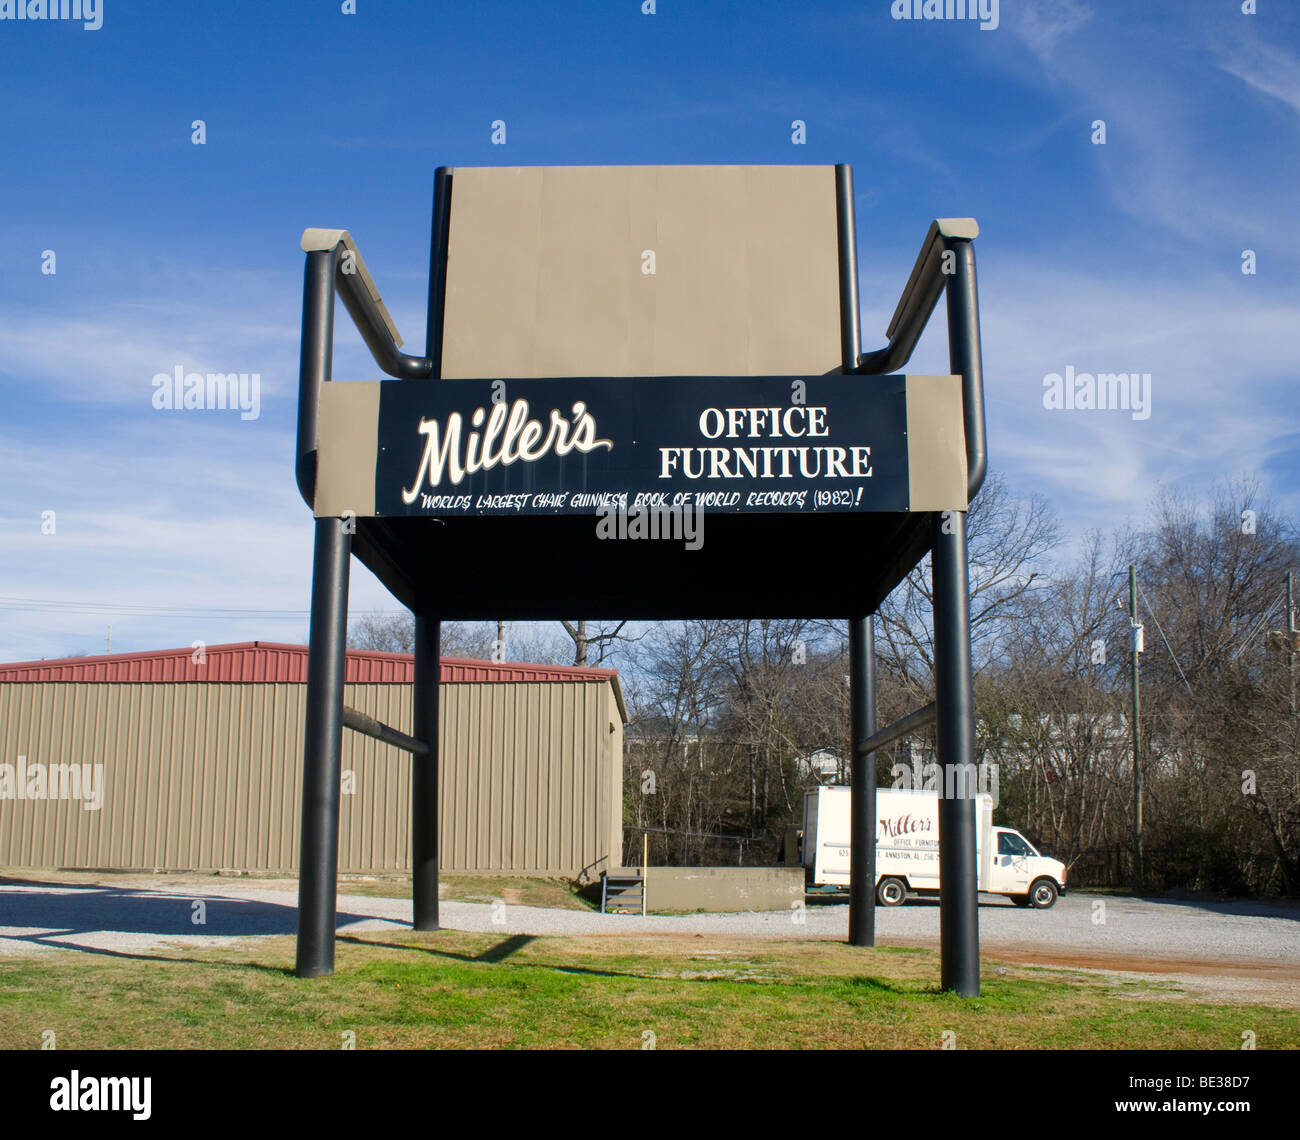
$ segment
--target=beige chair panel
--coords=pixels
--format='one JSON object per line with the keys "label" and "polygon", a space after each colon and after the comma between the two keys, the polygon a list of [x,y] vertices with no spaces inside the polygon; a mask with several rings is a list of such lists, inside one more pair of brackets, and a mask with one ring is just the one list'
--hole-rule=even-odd
{"label": "beige chair panel", "polygon": [[583,376],[824,374],[841,366],[835,178],[834,167],[701,166],[691,167],[458,168],[453,174],[442,367],[444,378]]}

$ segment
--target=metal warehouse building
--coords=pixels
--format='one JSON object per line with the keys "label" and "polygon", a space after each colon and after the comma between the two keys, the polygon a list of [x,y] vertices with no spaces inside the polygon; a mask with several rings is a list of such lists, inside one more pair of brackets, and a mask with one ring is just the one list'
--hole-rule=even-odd
{"label": "metal warehouse building", "polygon": [[[304,646],[252,643],[0,665],[0,867],[99,869],[297,871],[299,846],[307,650]],[[586,878],[617,865],[621,854],[623,699],[614,670],[442,659],[440,696],[440,862],[446,871],[500,872]],[[409,754],[344,729],[339,870],[354,873],[410,870]],[[409,655],[348,651],[344,704],[384,723],[410,731],[413,661]]]}

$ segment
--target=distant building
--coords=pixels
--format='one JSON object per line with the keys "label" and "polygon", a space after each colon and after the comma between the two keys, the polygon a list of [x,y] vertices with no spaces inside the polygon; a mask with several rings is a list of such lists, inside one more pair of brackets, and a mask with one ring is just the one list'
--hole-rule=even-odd
{"label": "distant building", "polygon": [[839,752],[829,749],[820,749],[813,752],[795,757],[794,761],[800,782],[811,785],[839,783],[848,779],[850,775],[850,770]]}

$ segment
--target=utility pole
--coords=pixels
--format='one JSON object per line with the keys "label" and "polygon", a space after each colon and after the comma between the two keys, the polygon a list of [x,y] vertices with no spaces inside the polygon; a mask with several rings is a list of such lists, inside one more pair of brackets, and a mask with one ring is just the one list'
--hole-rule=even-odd
{"label": "utility pole", "polygon": [[1134,857],[1134,889],[1141,891],[1143,884],[1142,821],[1142,785],[1140,764],[1139,693],[1139,656],[1143,648],[1142,626],[1137,622],[1137,589],[1135,564],[1129,564],[1129,600],[1131,665],[1132,717],[1133,789],[1134,831],[1133,835]]}
{"label": "utility pole", "polygon": [[1292,717],[1296,716],[1295,649],[1295,639],[1293,635],[1297,632],[1295,620],[1295,612],[1293,586],[1293,571],[1287,571],[1287,627],[1288,665],[1290,689],[1290,699],[1289,706]]}

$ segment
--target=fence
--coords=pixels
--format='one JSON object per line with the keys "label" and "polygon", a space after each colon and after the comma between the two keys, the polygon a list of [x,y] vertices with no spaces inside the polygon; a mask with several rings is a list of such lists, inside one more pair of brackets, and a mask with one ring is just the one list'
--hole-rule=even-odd
{"label": "fence", "polygon": [[770,835],[742,836],[688,831],[680,829],[643,827],[625,825],[623,829],[623,867],[641,866],[644,851],[643,844],[648,838],[648,861],[651,866],[770,866],[780,864],[782,851],[781,839]]}

